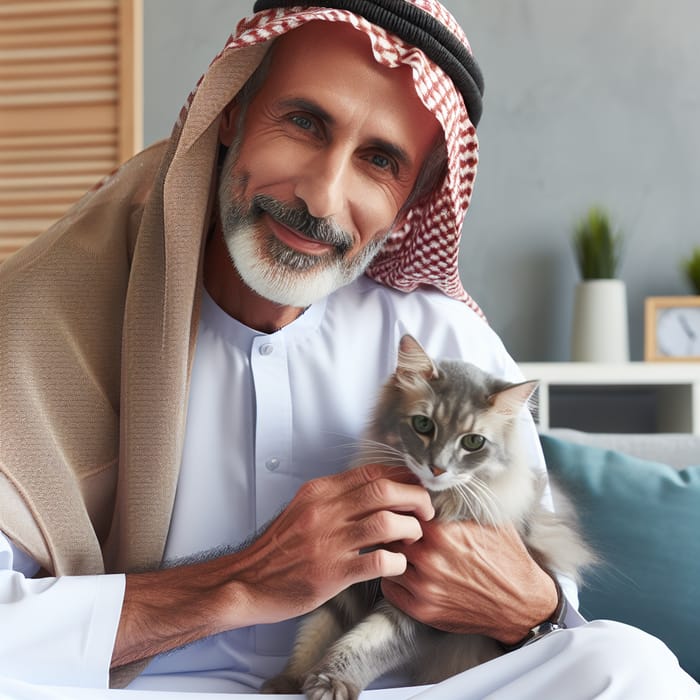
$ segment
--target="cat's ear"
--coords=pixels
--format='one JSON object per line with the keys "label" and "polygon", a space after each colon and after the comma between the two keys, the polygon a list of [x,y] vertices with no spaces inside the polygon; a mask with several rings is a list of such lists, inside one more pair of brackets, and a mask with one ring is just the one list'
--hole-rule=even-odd
{"label": "cat's ear", "polygon": [[438,377],[438,371],[433,362],[422,347],[419,342],[409,335],[405,335],[400,339],[397,367],[396,371],[398,375],[418,375],[428,379],[434,379]]}
{"label": "cat's ear", "polygon": [[533,380],[510,385],[499,391],[489,396],[489,402],[501,415],[512,416],[516,415],[521,409],[531,398],[538,385],[538,381]]}

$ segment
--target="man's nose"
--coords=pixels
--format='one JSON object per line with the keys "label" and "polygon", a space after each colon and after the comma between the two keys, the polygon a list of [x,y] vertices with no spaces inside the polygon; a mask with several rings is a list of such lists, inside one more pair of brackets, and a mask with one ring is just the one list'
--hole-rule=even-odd
{"label": "man's nose", "polygon": [[342,218],[348,193],[348,181],[350,166],[349,157],[341,151],[324,150],[316,155],[306,163],[296,185],[295,194],[304,201],[310,214],[317,218],[338,217]]}

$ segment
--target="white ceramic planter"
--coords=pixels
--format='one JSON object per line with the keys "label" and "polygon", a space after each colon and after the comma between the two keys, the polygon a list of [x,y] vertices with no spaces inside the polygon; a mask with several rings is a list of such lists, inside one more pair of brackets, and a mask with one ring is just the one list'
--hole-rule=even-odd
{"label": "white ceramic planter", "polygon": [[623,281],[615,279],[600,279],[598,280],[584,280],[577,285],[575,293],[571,345],[571,357],[573,361],[598,362],[629,362],[628,316],[627,309],[626,288]]}

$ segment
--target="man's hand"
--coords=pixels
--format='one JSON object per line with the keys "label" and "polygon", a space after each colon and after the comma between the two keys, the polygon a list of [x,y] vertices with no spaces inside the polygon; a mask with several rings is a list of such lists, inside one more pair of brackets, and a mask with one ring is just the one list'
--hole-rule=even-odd
{"label": "man's hand", "polygon": [[411,616],[429,625],[446,631],[485,634],[507,644],[517,643],[533,627],[552,615],[558,603],[556,586],[550,576],[538,566],[527,551],[519,535],[512,526],[497,528],[480,525],[472,521],[442,522],[434,520],[423,525],[423,539],[412,544],[398,544],[391,549],[406,555],[409,565],[404,575],[382,581],[382,590],[388,600]]}
{"label": "man's hand", "polygon": [[372,464],[307,482],[282,512],[251,545],[240,551],[200,563],[142,574],[128,575],[125,598],[112,661],[114,667],[150,656],[218,632],[257,624],[277,622],[311,611],[353,583],[380,577],[396,577],[406,570],[406,555],[381,547],[388,543],[412,544],[422,536],[422,523],[433,517],[434,511],[427,492],[411,481],[409,472]]}
{"label": "man's hand", "polygon": [[421,522],[433,517],[434,511],[427,493],[421,486],[396,481],[396,471],[377,465],[367,466],[307,482],[281,514],[244,553],[245,565],[236,569],[235,581],[247,587],[257,609],[256,622],[274,622],[310,611],[353,583],[379,577],[400,575],[406,570],[406,556],[377,546],[396,541],[412,544],[422,536]]}

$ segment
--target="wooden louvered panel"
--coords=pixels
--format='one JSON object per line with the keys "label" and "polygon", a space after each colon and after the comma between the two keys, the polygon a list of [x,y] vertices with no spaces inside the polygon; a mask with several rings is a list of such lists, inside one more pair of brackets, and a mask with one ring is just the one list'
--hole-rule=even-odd
{"label": "wooden louvered panel", "polygon": [[0,0],[0,261],[46,229],[86,191],[141,147],[141,0]]}
{"label": "wooden louvered panel", "polygon": [[[44,63],[42,79],[52,79],[57,77],[75,75],[88,75],[92,73],[111,74],[113,66],[113,51],[112,47],[107,47],[102,58],[94,55],[90,62],[83,61],[68,65],[64,62],[57,61],[54,53],[53,60]],[[29,64],[13,64],[10,70],[4,62],[0,62],[0,78],[4,86],[7,81],[13,80],[16,85],[20,85],[30,77],[36,76],[36,66]]]}
{"label": "wooden louvered panel", "polygon": [[[117,134],[117,126],[114,122],[114,107],[108,104],[102,105],[81,105],[77,106],[69,105],[47,106],[43,108],[6,109],[0,108],[0,138],[7,136],[25,136],[34,134],[49,137],[89,130],[101,133],[108,131],[113,134]],[[8,113],[12,113],[13,120],[5,118]],[[118,140],[115,135],[112,140],[116,144]]]}
{"label": "wooden louvered panel", "polygon": [[28,17],[44,17],[48,15],[57,15],[62,16],[83,14],[87,10],[93,10],[97,9],[108,10],[114,7],[115,3],[111,0],[14,0],[4,0],[0,5],[0,19],[10,19],[21,16]]}

